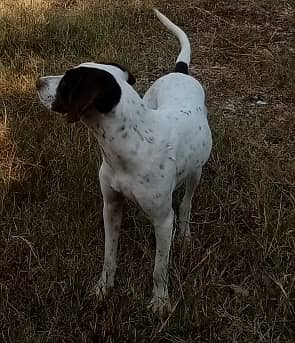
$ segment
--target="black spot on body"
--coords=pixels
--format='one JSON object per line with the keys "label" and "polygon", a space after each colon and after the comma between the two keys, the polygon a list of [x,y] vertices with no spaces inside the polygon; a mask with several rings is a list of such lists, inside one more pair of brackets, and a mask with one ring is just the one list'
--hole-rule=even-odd
{"label": "black spot on body", "polygon": [[161,163],[159,167],[162,171],[164,169],[164,165],[162,164]]}
{"label": "black spot on body", "polygon": [[150,178],[147,174],[145,177],[144,175],[144,180],[146,183],[150,183]]}
{"label": "black spot on body", "polygon": [[134,132],[135,131],[142,141],[144,141],[144,138],[140,131],[139,132],[138,127],[139,126],[135,125],[133,127]]}
{"label": "black spot on body", "polygon": [[126,131],[122,136],[123,139],[127,138],[128,134]]}
{"label": "black spot on body", "polygon": [[145,140],[149,143],[151,144],[154,143],[154,137],[145,137]]}
{"label": "black spot on body", "polygon": [[189,116],[191,112],[189,111],[180,110],[180,112],[188,116]]}

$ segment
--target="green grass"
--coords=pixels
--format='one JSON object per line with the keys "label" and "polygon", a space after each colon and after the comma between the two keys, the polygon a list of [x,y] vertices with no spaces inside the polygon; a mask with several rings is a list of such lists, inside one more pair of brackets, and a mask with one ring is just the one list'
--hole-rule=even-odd
{"label": "green grass", "polygon": [[[98,181],[99,145],[81,124],[67,126],[60,117],[45,110],[37,101],[34,83],[38,75],[55,74],[84,61],[115,61],[127,65],[137,76],[137,89],[143,93],[152,81],[172,68],[178,49],[177,43],[154,18],[150,10],[151,1],[69,1],[67,5],[60,1],[18,1],[13,3],[6,1],[0,7],[0,304],[1,338],[3,342],[250,342],[295,342],[295,290],[295,246],[294,87],[294,38],[291,33],[295,8],[291,2],[254,0],[235,3],[191,0],[186,3],[161,0],[153,2],[188,32],[193,48],[192,72],[205,85],[214,140],[214,148],[209,162],[204,171],[202,183],[194,199],[191,222],[193,242],[185,248],[176,239],[173,243],[170,267],[170,291],[175,310],[167,322],[161,322],[145,307],[151,295],[154,252],[153,228],[141,212],[128,202],[125,207],[119,251],[116,285],[111,297],[100,305],[91,293],[102,267],[104,243],[101,196]],[[267,105],[258,105],[257,100],[266,101]],[[176,205],[181,197],[177,194]]]}

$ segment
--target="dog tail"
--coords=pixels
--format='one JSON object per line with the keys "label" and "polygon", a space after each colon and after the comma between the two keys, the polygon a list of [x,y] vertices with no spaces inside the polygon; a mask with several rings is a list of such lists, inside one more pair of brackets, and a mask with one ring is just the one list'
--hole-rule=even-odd
{"label": "dog tail", "polygon": [[153,9],[158,18],[162,23],[169,30],[177,37],[179,41],[181,46],[181,50],[177,59],[174,71],[176,72],[180,72],[188,75],[188,71],[191,57],[191,48],[189,40],[185,32],[172,22],[164,15],[159,11],[155,8]]}

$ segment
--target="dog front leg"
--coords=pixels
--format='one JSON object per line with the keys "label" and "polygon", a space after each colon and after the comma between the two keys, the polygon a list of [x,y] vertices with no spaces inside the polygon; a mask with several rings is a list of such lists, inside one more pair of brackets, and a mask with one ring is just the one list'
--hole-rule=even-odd
{"label": "dog front leg", "polygon": [[112,190],[108,187],[102,185],[101,190],[102,188],[104,202],[103,213],[104,224],[105,232],[105,249],[103,269],[101,275],[100,279],[97,286],[96,292],[100,299],[103,299],[107,294],[110,288],[114,287],[114,279],[117,266],[116,260],[118,244],[119,234],[122,218],[122,197],[117,193]]}
{"label": "dog front leg", "polygon": [[168,282],[169,276],[168,271],[169,255],[172,237],[173,224],[174,220],[174,213],[172,207],[169,213],[166,217],[160,219],[154,220],[155,231],[156,241],[156,250],[155,263],[153,275],[153,297],[150,303],[150,307],[152,308],[153,312],[158,313],[161,317],[166,311],[170,312],[170,304],[168,290]]}

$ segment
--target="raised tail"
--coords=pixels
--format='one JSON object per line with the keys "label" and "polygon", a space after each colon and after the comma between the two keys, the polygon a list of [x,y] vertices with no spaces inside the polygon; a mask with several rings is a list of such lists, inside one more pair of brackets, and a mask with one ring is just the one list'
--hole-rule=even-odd
{"label": "raised tail", "polygon": [[172,32],[178,39],[180,43],[181,47],[181,50],[176,61],[176,65],[174,71],[183,73],[188,74],[188,70],[190,62],[191,56],[191,49],[189,40],[185,32],[172,22],[164,15],[161,12],[154,8],[155,9],[153,9],[156,14],[158,18],[166,28]]}

